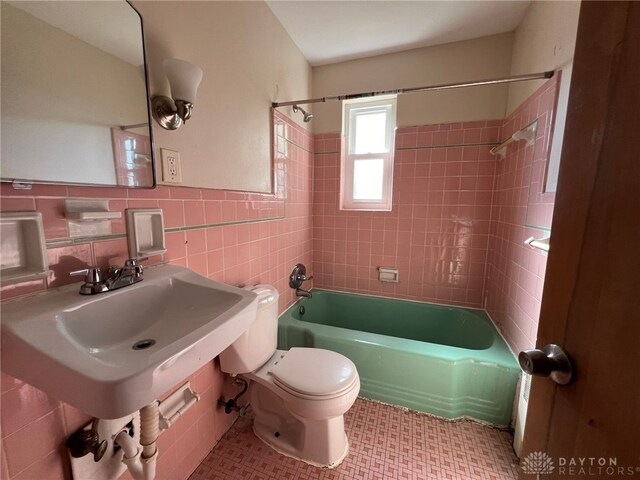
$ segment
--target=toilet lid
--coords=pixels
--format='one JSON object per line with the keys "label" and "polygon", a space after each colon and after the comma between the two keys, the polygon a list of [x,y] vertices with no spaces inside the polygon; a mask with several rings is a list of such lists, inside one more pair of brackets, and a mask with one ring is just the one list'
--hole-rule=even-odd
{"label": "toilet lid", "polygon": [[352,361],[340,354],[328,350],[312,348],[292,348],[286,354],[271,370],[271,374],[277,382],[294,391],[302,394],[316,396],[324,396],[338,393],[351,387],[357,377],[357,370]]}

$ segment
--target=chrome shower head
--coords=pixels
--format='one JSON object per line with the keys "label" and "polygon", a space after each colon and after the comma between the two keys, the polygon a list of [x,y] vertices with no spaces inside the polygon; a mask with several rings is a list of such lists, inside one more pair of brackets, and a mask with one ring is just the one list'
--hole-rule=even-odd
{"label": "chrome shower head", "polygon": [[293,105],[293,112],[296,113],[299,111],[303,114],[303,122],[307,123],[311,121],[314,117],[312,113],[309,113],[297,105]]}

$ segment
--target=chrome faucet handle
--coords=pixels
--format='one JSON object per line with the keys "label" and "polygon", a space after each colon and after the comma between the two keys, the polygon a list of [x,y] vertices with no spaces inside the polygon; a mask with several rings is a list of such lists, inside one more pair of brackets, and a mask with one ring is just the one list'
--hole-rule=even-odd
{"label": "chrome faucet handle", "polygon": [[132,271],[136,275],[141,276],[143,272],[144,268],[141,262],[148,260],[148,257],[143,257],[139,258],[131,258],[126,260],[124,264],[124,270],[128,271]]}
{"label": "chrome faucet handle", "polygon": [[103,282],[100,268],[91,266],[86,269],[79,270],[70,272],[70,276],[77,276],[84,275],[84,282],[80,288],[79,293],[83,295],[91,295],[97,293],[108,291],[108,287]]}
{"label": "chrome faucet handle", "polygon": [[79,276],[84,275],[84,280],[86,284],[98,284],[102,282],[102,276],[101,271],[99,267],[89,266],[88,268],[80,270],[70,272],[69,275],[72,276]]}
{"label": "chrome faucet handle", "polygon": [[125,267],[130,267],[141,266],[139,262],[147,261],[149,257],[142,257],[138,258],[131,258],[126,260],[124,264]]}
{"label": "chrome faucet handle", "polygon": [[302,264],[296,264],[293,269],[289,277],[289,284],[290,288],[295,289],[299,289],[302,285],[303,282],[310,280],[314,277],[312,276],[306,277],[306,267]]}

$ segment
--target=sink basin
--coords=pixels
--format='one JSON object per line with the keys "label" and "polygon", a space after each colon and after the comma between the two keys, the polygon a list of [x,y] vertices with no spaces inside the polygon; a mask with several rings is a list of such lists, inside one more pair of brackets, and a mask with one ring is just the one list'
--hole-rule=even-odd
{"label": "sink basin", "polygon": [[243,333],[255,319],[257,308],[257,296],[252,292],[207,279],[185,268],[165,265],[146,269],[144,281],[114,291],[90,296],[80,295],[76,284],[25,299],[8,302],[2,306],[2,370],[41,389],[48,394],[99,418],[111,419],[128,415],[154,400],[217,356]]}

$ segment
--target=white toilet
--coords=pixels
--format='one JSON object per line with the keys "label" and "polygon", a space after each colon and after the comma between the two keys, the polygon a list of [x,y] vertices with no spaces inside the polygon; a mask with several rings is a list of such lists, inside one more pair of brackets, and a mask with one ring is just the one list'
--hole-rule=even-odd
{"label": "white toilet", "polygon": [[355,366],[347,357],[328,350],[311,348],[293,348],[289,351],[277,350],[278,306],[278,291],[269,285],[260,285],[251,288],[258,296],[259,306],[255,322],[246,332],[220,355],[221,370],[230,374],[239,374],[250,381],[250,402],[255,415],[253,428],[256,435],[268,445],[279,452],[317,466],[332,467],[339,465],[348,453],[348,441],[345,433],[343,416],[356,400],[360,387],[359,377]]}

